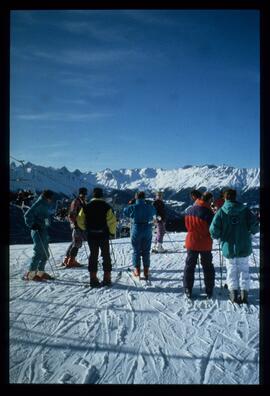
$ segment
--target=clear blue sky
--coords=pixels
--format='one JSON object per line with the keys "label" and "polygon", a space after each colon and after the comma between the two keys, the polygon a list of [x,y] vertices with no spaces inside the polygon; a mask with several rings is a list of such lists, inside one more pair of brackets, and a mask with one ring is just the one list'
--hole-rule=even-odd
{"label": "clear blue sky", "polygon": [[187,165],[226,164],[238,167],[259,167],[260,135],[259,117],[260,109],[259,11],[253,10],[82,10],[13,11],[11,15],[11,57],[10,154],[16,158],[45,166],[61,167],[66,166],[69,170],[96,171],[108,168],[114,169],[127,168],[158,167],[169,169]]}

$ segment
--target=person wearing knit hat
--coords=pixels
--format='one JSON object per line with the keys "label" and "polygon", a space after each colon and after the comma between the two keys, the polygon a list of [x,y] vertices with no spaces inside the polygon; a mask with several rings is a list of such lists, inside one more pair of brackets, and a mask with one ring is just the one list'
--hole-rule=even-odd
{"label": "person wearing knit hat", "polygon": [[62,264],[64,266],[67,268],[80,267],[81,265],[76,259],[78,251],[81,247],[84,240],[86,240],[85,232],[79,226],[77,221],[80,210],[85,207],[87,203],[86,199],[87,195],[87,188],[81,187],[79,190],[79,194],[72,202],[70,206],[68,217],[72,231],[72,241],[69,246],[66,252],[66,255]]}
{"label": "person wearing knit hat", "polygon": [[185,246],[187,250],[183,281],[184,289],[185,293],[188,298],[191,298],[192,294],[192,290],[194,283],[194,275],[199,256],[200,256],[204,276],[205,290],[208,298],[212,297],[215,281],[215,272],[212,260],[212,244],[213,242],[209,232],[209,228],[214,215],[210,206],[213,196],[211,192],[204,192],[202,196],[195,201],[194,205],[187,209],[185,216],[185,225],[187,230],[187,234],[185,240]]}
{"label": "person wearing knit hat", "polygon": [[145,195],[144,191],[138,192],[136,202],[132,204],[125,208],[123,212],[125,216],[131,219],[132,226],[131,227],[131,242],[133,250],[132,263],[134,268],[133,275],[136,277],[140,277],[141,269],[141,261],[143,265],[143,271],[145,279],[148,279],[149,275],[150,261],[150,254],[152,239],[152,228],[153,220],[156,215],[156,210],[152,204],[147,203],[145,199]]}
{"label": "person wearing knit hat", "polygon": [[[87,205],[80,211],[78,219],[79,225],[86,230],[88,245],[89,245],[90,253],[88,266],[88,270],[90,274],[90,286],[93,287],[107,286],[111,285],[111,274],[112,266],[110,254],[110,248],[109,239],[115,237],[116,229],[116,217],[111,206],[103,199],[103,191],[100,187],[93,188],[93,197]],[[98,267],[98,260],[99,250],[101,251],[103,270],[103,280],[101,283],[97,277]]]}
{"label": "person wearing knit hat", "polygon": [[34,253],[28,271],[23,278],[25,280],[39,281],[43,281],[49,279],[53,279],[49,274],[45,272],[45,268],[46,262],[49,257],[49,238],[47,229],[49,225],[49,209],[52,202],[54,193],[50,190],[44,190],[40,196],[34,204],[25,212],[24,217],[25,223],[31,230],[31,237],[35,246],[33,247]]}

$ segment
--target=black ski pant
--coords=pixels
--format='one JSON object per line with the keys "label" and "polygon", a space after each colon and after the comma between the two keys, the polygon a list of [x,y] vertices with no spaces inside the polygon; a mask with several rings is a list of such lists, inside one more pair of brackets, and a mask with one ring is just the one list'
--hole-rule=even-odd
{"label": "black ski pant", "polygon": [[100,239],[102,238],[96,239],[88,238],[88,243],[90,251],[89,261],[88,268],[89,272],[97,272],[98,268],[98,262],[99,248],[101,251],[101,255],[103,259],[103,270],[106,271],[111,271],[112,269],[110,253],[110,249],[109,240],[108,238]]}
{"label": "black ski pant", "polygon": [[201,251],[187,250],[186,264],[184,270],[184,277],[183,282],[184,288],[193,289],[195,268],[198,261],[199,254],[201,259],[201,264],[203,271],[204,276],[204,280],[206,292],[210,292],[214,289],[215,273],[214,267],[212,263],[212,255],[211,251]]}

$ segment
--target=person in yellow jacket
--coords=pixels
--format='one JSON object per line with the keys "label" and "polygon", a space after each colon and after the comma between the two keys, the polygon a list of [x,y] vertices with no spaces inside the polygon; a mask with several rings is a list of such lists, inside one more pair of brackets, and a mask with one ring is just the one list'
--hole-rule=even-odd
{"label": "person in yellow jacket", "polygon": [[[112,267],[110,253],[109,239],[115,237],[116,229],[116,217],[111,207],[103,198],[103,190],[100,188],[94,188],[93,193],[93,197],[90,201],[79,213],[77,220],[78,226],[82,229],[86,230],[86,234],[90,252],[88,267],[90,275],[90,287],[98,287],[102,285],[111,285],[111,273]],[[99,248],[103,259],[103,268],[104,274],[103,280],[102,284],[97,277]]]}

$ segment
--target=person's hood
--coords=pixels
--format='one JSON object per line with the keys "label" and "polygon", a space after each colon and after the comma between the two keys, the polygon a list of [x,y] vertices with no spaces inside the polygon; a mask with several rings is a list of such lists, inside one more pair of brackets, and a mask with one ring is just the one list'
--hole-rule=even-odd
{"label": "person's hood", "polygon": [[245,207],[242,203],[235,201],[225,200],[225,201],[222,207],[221,206],[221,210],[225,212],[226,214],[231,215],[236,215],[243,211],[245,208]]}

